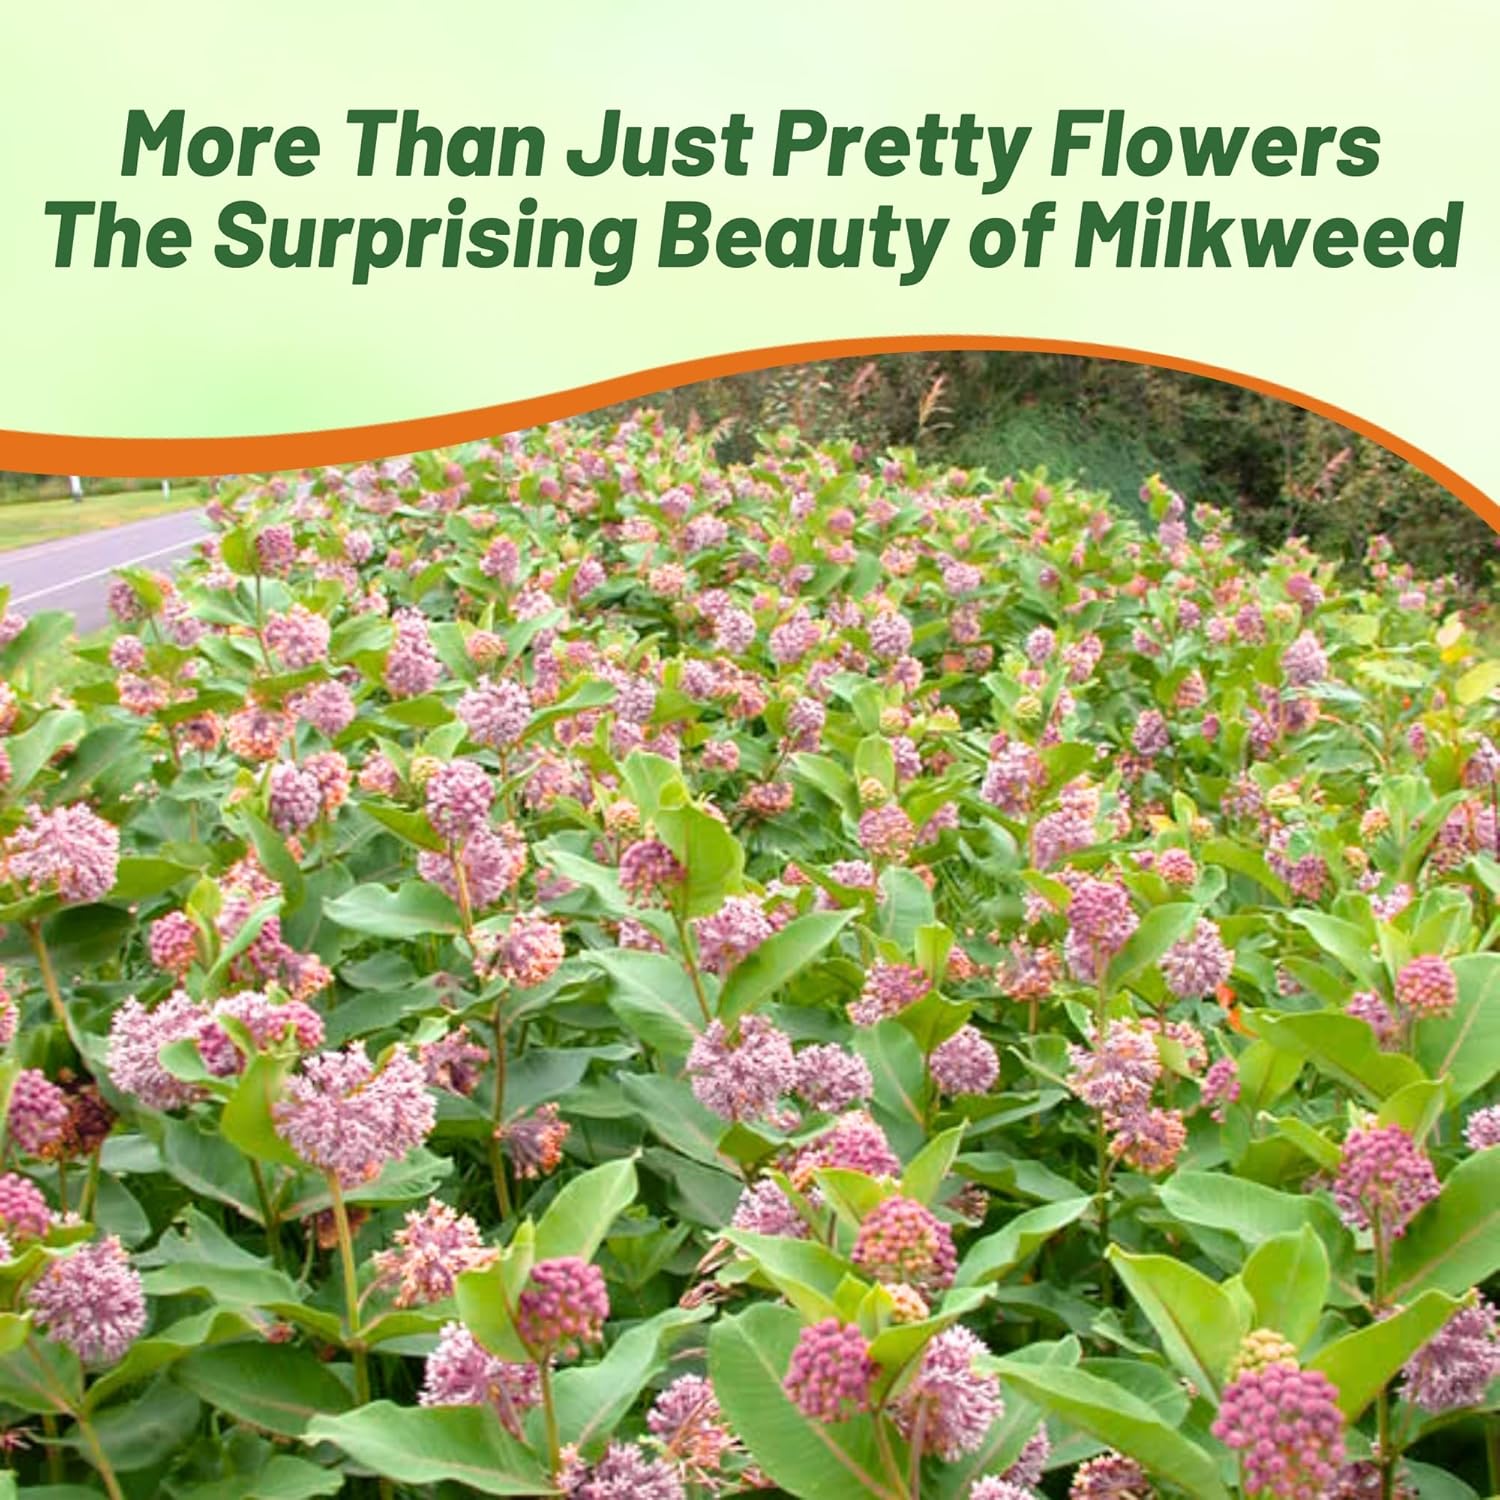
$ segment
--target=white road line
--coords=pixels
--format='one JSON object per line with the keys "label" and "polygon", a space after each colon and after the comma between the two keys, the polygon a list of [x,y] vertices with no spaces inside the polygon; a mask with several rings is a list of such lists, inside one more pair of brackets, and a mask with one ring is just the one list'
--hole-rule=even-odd
{"label": "white road line", "polygon": [[129,567],[162,555],[197,546],[198,539],[185,539],[152,551],[115,562],[106,567],[72,577],[62,582],[12,598],[11,605],[17,605],[71,588],[80,583],[107,576],[124,567]]}
{"label": "white road line", "polygon": [[[116,528],[105,529],[80,533],[74,536],[12,549],[0,555],[0,567],[17,562],[24,564],[43,556],[54,556],[77,546],[97,543],[100,538]],[[138,526],[142,528],[153,527],[159,522],[167,522],[179,519],[179,513],[171,513],[162,516],[147,518],[141,521],[126,524],[131,529]]]}

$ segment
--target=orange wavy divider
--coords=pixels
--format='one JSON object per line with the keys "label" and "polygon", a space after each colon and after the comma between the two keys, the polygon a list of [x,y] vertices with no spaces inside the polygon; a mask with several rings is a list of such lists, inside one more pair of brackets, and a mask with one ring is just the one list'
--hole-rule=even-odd
{"label": "orange wavy divider", "polygon": [[1388,448],[1453,493],[1499,532],[1500,504],[1436,458],[1383,428],[1333,404],[1279,384],[1208,363],[1119,346],[1079,341],[975,335],[844,338],[782,345],[682,361],[523,400],[425,418],[297,433],[207,438],[100,438],[0,430],[0,466],[19,472],[136,477],[185,476],[272,471],[363,460],[455,444],[571,416],[603,406],[639,399],[676,386],[800,362],[907,352],[935,353],[956,350],[1035,352],[1102,358],[1166,368],[1234,384],[1315,412]]}

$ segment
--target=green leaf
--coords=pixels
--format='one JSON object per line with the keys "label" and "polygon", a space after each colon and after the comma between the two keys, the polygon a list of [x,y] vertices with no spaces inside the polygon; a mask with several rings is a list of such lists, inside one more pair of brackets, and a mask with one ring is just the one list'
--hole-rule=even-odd
{"label": "green leaf", "polygon": [[673,1057],[686,1055],[704,1022],[692,983],[682,963],[669,955],[637,950],[607,949],[589,951],[586,957],[609,976],[610,986],[605,999],[624,1026],[644,1043]]}
{"label": "green leaf", "polygon": [[1339,1390],[1339,1407],[1349,1422],[1354,1422],[1416,1350],[1441,1329],[1461,1303],[1451,1297],[1429,1289],[1400,1311],[1332,1341],[1307,1360],[1307,1366],[1325,1374]]}
{"label": "green leaf", "polygon": [[1276,1016],[1262,1010],[1246,1014],[1247,1023],[1263,1039],[1278,1048],[1311,1061],[1324,1074],[1352,1089],[1373,1106],[1393,1093],[1424,1078],[1421,1068],[1407,1056],[1381,1051],[1368,1024],[1354,1017],[1333,1012],[1310,1012]]}
{"label": "green leaf", "polygon": [[1386,1099],[1377,1114],[1377,1125],[1399,1125],[1420,1145],[1441,1117],[1448,1103],[1449,1091],[1446,1081],[1423,1081],[1408,1084]]}
{"label": "green leaf", "polygon": [[1454,688],[1455,696],[1460,705],[1467,707],[1492,694],[1500,685],[1500,659],[1487,659],[1468,669],[1459,679]]}
{"label": "green leaf", "polygon": [[1150,1473],[1175,1484],[1196,1500],[1229,1500],[1213,1458],[1181,1434],[1152,1407],[1120,1385],[1080,1370],[1022,1363],[1012,1359],[999,1362],[1004,1384],[1105,1444],[1135,1459]]}
{"label": "green leaf", "polygon": [[1262,854],[1252,846],[1227,838],[1211,838],[1198,847],[1204,864],[1220,866],[1254,880],[1281,904],[1286,904],[1288,893],[1285,884],[1270,868]]}
{"label": "green leaf", "polygon": [[623,1158],[594,1168],[569,1181],[551,1202],[536,1228],[536,1255],[539,1260],[569,1257],[591,1260],[617,1217],[634,1202],[638,1188],[634,1158]]}
{"label": "green leaf", "polygon": [[393,891],[377,884],[362,884],[324,904],[324,915],[337,925],[365,935],[397,940],[437,935],[452,935],[461,931],[461,921],[457,906],[444,892],[424,882],[410,880]]}
{"label": "green leaf", "polygon": [[299,1300],[296,1285],[287,1274],[233,1241],[206,1215],[193,1206],[183,1211],[181,1228],[164,1233],[156,1246],[139,1257],[146,1292],[159,1297],[193,1294],[204,1296],[232,1309],[267,1306]]}
{"label": "green leaf", "polygon": [[1217,1393],[1246,1329],[1231,1297],[1220,1286],[1183,1261],[1160,1255],[1133,1255],[1112,1245],[1106,1255],[1158,1334],[1166,1354],[1179,1371],[1201,1391]]}
{"label": "green leaf", "polygon": [[670,1307],[645,1322],[632,1326],[616,1340],[603,1359],[590,1365],[563,1370],[553,1378],[560,1441],[586,1447],[603,1440],[631,1408],[645,1385],[661,1367],[671,1346],[690,1328],[713,1315],[710,1306],[692,1308]]}
{"label": "green leaf", "polygon": [[1415,1055],[1423,1068],[1434,1078],[1448,1076],[1455,1102],[1460,1102],[1489,1083],[1500,1071],[1500,953],[1473,953],[1456,958],[1451,965],[1458,981],[1458,1003],[1450,1017],[1424,1020],[1416,1027]]}
{"label": "green leaf", "polygon": [[1309,1225],[1304,1225],[1299,1231],[1273,1236],[1261,1242],[1246,1260],[1240,1277],[1255,1305],[1255,1326],[1273,1329],[1299,1349],[1309,1341],[1316,1330],[1328,1294],[1330,1271],[1328,1256],[1321,1240]]}
{"label": "green leaf", "polygon": [[933,1203],[957,1156],[965,1133],[965,1126],[959,1125],[946,1130],[933,1137],[907,1165],[902,1175],[901,1188],[903,1194],[929,1206]]}
{"label": "green leaf", "polygon": [[688,918],[712,914],[721,907],[726,896],[740,889],[744,862],[744,850],[724,822],[694,805],[658,811],[656,818],[657,833],[686,870],[686,878],[673,894],[682,914]]}
{"label": "green leaf", "polygon": [[1163,1206],[1178,1222],[1230,1233],[1251,1249],[1277,1235],[1300,1232],[1304,1225],[1311,1227],[1323,1242],[1334,1268],[1351,1253],[1352,1237],[1328,1204],[1314,1197],[1282,1192],[1251,1180],[1232,1178],[1219,1173],[1180,1170],[1157,1189]]}
{"label": "green leaf", "polygon": [[1155,907],[1148,911],[1125,944],[1109,963],[1105,978],[1105,989],[1112,993],[1154,964],[1177,942],[1191,932],[1200,915],[1200,908],[1194,902],[1175,902]]}
{"label": "green leaf", "polygon": [[173,1367],[172,1378],[207,1403],[236,1420],[286,1437],[303,1437],[312,1422],[330,1412],[345,1412],[354,1404],[350,1390],[330,1367],[300,1345],[272,1345],[260,1341],[219,1345],[190,1354]]}
{"label": "green leaf", "polygon": [[181,1319],[162,1330],[134,1343],[119,1363],[93,1381],[87,1390],[86,1409],[93,1412],[107,1404],[119,1391],[176,1362],[197,1349],[212,1346],[256,1331],[254,1326],[242,1313],[225,1308],[211,1308],[200,1313]]}
{"label": "green leaf", "polygon": [[837,1292],[850,1273],[849,1263],[827,1247],[814,1241],[731,1229],[724,1231],[723,1238],[747,1255],[764,1277],[810,1322],[838,1315]]}
{"label": "green leaf", "polygon": [[1093,1203],[1090,1197],[1075,1197],[1037,1207],[1018,1214],[999,1230],[976,1241],[965,1255],[958,1269],[955,1285],[962,1287],[1001,1279],[1023,1262],[1054,1234],[1078,1220]]}
{"label": "green leaf", "polygon": [[5,789],[7,796],[14,798],[22,794],[43,768],[64,745],[81,743],[87,726],[84,715],[75,709],[49,711],[43,714],[26,730],[7,739],[6,746],[11,768],[11,778]]}
{"label": "green leaf", "polygon": [[764,942],[731,970],[724,983],[717,1006],[717,1015],[727,1024],[762,1005],[823,953],[853,917],[853,911],[828,913],[815,912],[796,918]]}
{"label": "green leaf", "polygon": [[559,1493],[533,1455],[506,1433],[495,1413],[487,1407],[403,1407],[382,1399],[340,1416],[319,1416],[309,1422],[306,1441],[334,1443],[360,1465],[403,1485],[424,1486],[450,1481],[480,1493],[505,1496],[545,1496]]}
{"label": "green leaf", "polygon": [[1392,1302],[1406,1302],[1424,1290],[1441,1290],[1458,1296],[1500,1270],[1500,1150],[1491,1148],[1468,1156],[1451,1171],[1439,1195],[1419,1212],[1393,1246],[1390,1258],[1388,1296]]}
{"label": "green leaf", "polygon": [[[93,1415],[92,1422],[96,1439],[116,1473],[132,1473],[161,1464],[186,1443],[201,1419],[201,1405],[195,1396],[161,1376],[134,1401],[110,1407]],[[93,1461],[90,1447],[75,1435],[74,1442]]]}
{"label": "green leaf", "polygon": [[713,1326],[709,1339],[709,1367],[713,1386],[731,1431],[741,1436],[754,1460],[779,1487],[793,1495],[828,1500],[906,1500],[907,1490],[901,1476],[888,1472],[881,1460],[872,1419],[863,1415],[833,1425],[808,1419],[788,1399],[781,1387],[802,1322],[790,1308],[761,1304]]}
{"label": "green leaf", "polygon": [[1364,988],[1377,988],[1380,980],[1380,966],[1374,951],[1374,935],[1352,922],[1321,912],[1305,910],[1295,910],[1288,913],[1289,920],[1307,931],[1322,950],[1345,968]]}
{"label": "green leaf", "polygon": [[301,1164],[298,1155],[276,1130],[272,1106],[282,1098],[285,1082],[295,1062],[291,1057],[260,1053],[251,1058],[223,1110],[220,1121],[220,1135],[252,1159],[295,1167]]}

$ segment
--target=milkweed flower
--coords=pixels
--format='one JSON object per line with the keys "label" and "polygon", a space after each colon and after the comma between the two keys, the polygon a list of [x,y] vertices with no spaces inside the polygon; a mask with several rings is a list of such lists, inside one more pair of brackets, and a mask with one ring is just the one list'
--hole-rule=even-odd
{"label": "milkweed flower", "polygon": [[387,654],[383,677],[387,691],[395,698],[410,698],[429,692],[442,677],[442,666],[433,650],[425,617],[417,610],[405,608],[397,611],[393,618],[396,631],[395,639]]}
{"label": "milkweed flower", "polygon": [[849,1018],[858,1026],[874,1026],[880,1021],[898,1013],[927,993],[931,986],[926,972],[917,966],[876,961],[867,972],[859,998],[848,1006]]}
{"label": "milkweed flower", "polygon": [[1439,1183],[1430,1161],[1400,1125],[1352,1130],[1345,1141],[1332,1193],[1342,1218],[1353,1228],[1377,1230],[1389,1239],[1399,1238],[1416,1212],[1439,1193]]}
{"label": "milkweed flower", "polygon": [[52,1226],[52,1213],[42,1192],[30,1179],[11,1172],[0,1174],[0,1226],[11,1240],[42,1238]]}
{"label": "milkweed flower", "polygon": [[1072,1069],[1066,1081],[1072,1093],[1103,1115],[1106,1125],[1112,1126],[1145,1108],[1163,1068],[1154,1038],[1139,1025],[1118,1019],[1110,1022],[1092,1049],[1073,1045],[1068,1048]]}
{"label": "milkweed flower", "polygon": [[977,1480],[969,1491],[968,1500],[1034,1500],[1032,1488],[1003,1476],[984,1476]]}
{"label": "milkweed flower", "polygon": [[803,1415],[815,1421],[838,1423],[868,1410],[878,1368],[870,1356],[868,1343],[856,1327],[832,1317],[802,1329],[783,1382],[784,1393]]}
{"label": "milkweed flower", "polygon": [[726,1425],[720,1405],[710,1382],[702,1376],[690,1374],[678,1377],[657,1396],[646,1416],[646,1427],[662,1450],[663,1458],[685,1481],[711,1488],[727,1454],[738,1449],[738,1440]]}
{"label": "milkweed flower", "polygon": [[957,1265],[951,1230],[926,1207],[912,1198],[897,1196],[883,1200],[866,1215],[859,1228],[851,1255],[852,1262],[872,1280],[909,1284],[920,1290],[940,1290],[951,1285]]}
{"label": "milkweed flower", "polygon": [[16,1075],[10,1093],[7,1120],[10,1137],[18,1148],[32,1156],[47,1157],[54,1155],[69,1121],[69,1109],[66,1094],[38,1069],[25,1068]]}
{"label": "milkweed flower", "polygon": [[599,1343],[610,1308],[604,1277],[597,1267],[577,1257],[563,1257],[537,1262],[517,1300],[515,1321],[518,1334],[527,1348],[539,1356],[572,1354],[582,1345]]}
{"label": "milkweed flower", "polygon": [[1242,1372],[1225,1388],[1212,1429],[1214,1436],[1241,1455],[1246,1493],[1295,1500],[1320,1494],[1335,1476],[1344,1459],[1344,1418],[1337,1405],[1338,1391],[1323,1373],[1280,1362]]}
{"label": "milkweed flower", "polygon": [[270,773],[267,797],[268,820],[275,829],[285,835],[299,832],[312,826],[323,812],[323,800],[321,786],[316,776],[294,764],[283,762],[274,766]]}
{"label": "milkweed flower", "polygon": [[25,1295],[37,1324],[49,1338],[68,1347],[87,1365],[115,1364],[146,1327],[146,1306],[142,1283],[117,1237],[111,1237],[81,1246],[66,1256],[50,1261]]}
{"label": "milkweed flower", "polygon": [[858,1171],[875,1178],[897,1178],[901,1172],[901,1162],[892,1149],[882,1128],[865,1110],[845,1113],[825,1131],[797,1153],[789,1174],[800,1191],[812,1180],[811,1174],[816,1168],[831,1167]]}
{"label": "milkweed flower", "polygon": [[1500,1374],[1500,1316],[1493,1305],[1482,1296],[1457,1311],[1434,1337],[1421,1347],[1403,1366],[1401,1396],[1406,1400],[1434,1413],[1481,1404],[1492,1381]]}
{"label": "milkweed flower", "polygon": [[825,1113],[837,1113],[872,1097],[874,1087],[870,1067],[863,1058],[834,1043],[806,1047],[796,1055],[793,1091],[812,1110]]}
{"label": "milkweed flower", "polygon": [[764,1178],[743,1189],[730,1222],[730,1227],[756,1233],[802,1239],[808,1237],[809,1226],[779,1185],[769,1178]]}
{"label": "milkweed flower", "polygon": [[618,874],[621,886],[629,895],[638,899],[654,895],[669,887],[679,885],[686,879],[686,871],[666,844],[654,837],[635,841],[626,848],[620,859]]}
{"label": "milkweed flower", "polygon": [[287,699],[287,708],[300,719],[306,722],[328,739],[337,738],[354,720],[357,708],[347,687],[339,681],[331,680],[314,684]]}
{"label": "milkweed flower", "polygon": [[371,1062],[362,1041],[340,1050],[312,1055],[286,1083],[287,1096],[272,1107],[277,1132],[305,1162],[333,1176],[346,1188],[373,1180],[387,1163],[402,1159],[423,1142],[435,1123],[436,1111],[419,1062],[407,1048],[397,1049],[379,1069]]}
{"label": "milkweed flower", "polygon": [[948,1095],[983,1095],[993,1088],[999,1077],[1000,1059],[995,1049],[973,1025],[965,1025],[951,1037],[934,1049],[929,1058],[929,1070],[940,1091]]}
{"label": "milkweed flower", "polygon": [[752,898],[731,896],[726,899],[717,913],[695,920],[693,927],[698,946],[700,962],[705,969],[722,976],[751,953],[775,931],[760,904]]}
{"label": "milkweed flower", "polygon": [[1465,1142],[1471,1150],[1485,1150],[1500,1144],[1500,1106],[1490,1106],[1474,1111],[1467,1119],[1464,1131]]}
{"label": "milkweed flower", "polygon": [[554,1102],[548,1102],[501,1125],[495,1134],[509,1157],[518,1179],[530,1180],[552,1173],[562,1162],[564,1145],[571,1132],[571,1125],[560,1118],[558,1105]]}
{"label": "milkweed flower", "polygon": [[66,904],[82,904],[100,901],[113,887],[117,876],[120,840],[118,829],[79,802],[44,813],[34,806],[27,809],[27,822],[10,835],[4,846],[3,867],[9,878],[31,893],[56,892]]}
{"label": "milkweed flower", "polygon": [[455,711],[475,743],[498,749],[514,745],[521,739],[532,714],[531,694],[521,684],[505,679],[484,682],[469,690],[460,698]]}
{"label": "milkweed flower", "polygon": [[1395,982],[1396,1004],[1406,1013],[1418,1019],[1439,1018],[1451,1014],[1458,1004],[1458,979],[1452,967],[1445,958],[1438,955],[1426,955],[1414,959],[1401,968]]}
{"label": "milkweed flower", "polygon": [[522,1436],[522,1414],[541,1403],[540,1374],[535,1364],[503,1361],[482,1347],[463,1323],[449,1322],[441,1329],[438,1345],[426,1359],[419,1403],[423,1406],[489,1406],[512,1436]]}
{"label": "milkweed flower", "polygon": [[1116,881],[1084,877],[1075,882],[1067,912],[1069,927],[1064,946],[1064,954],[1075,975],[1086,983],[1096,981],[1105,965],[1125,944],[1139,924],[1127,890]]}
{"label": "milkweed flower", "polygon": [[559,1478],[565,1500],[686,1500],[682,1483],[668,1462],[647,1456],[637,1444],[613,1441],[597,1463],[566,1466]]}
{"label": "milkweed flower", "polygon": [[460,843],[487,822],[496,791],[490,776],[476,761],[458,760],[439,765],[428,778],[424,790],[426,813],[434,831],[448,840]]}
{"label": "milkweed flower", "polygon": [[478,1224],[468,1215],[456,1212],[451,1206],[433,1199],[424,1209],[407,1211],[403,1228],[395,1232],[395,1247],[377,1252],[373,1259],[379,1285],[395,1286],[395,1305],[403,1309],[442,1300],[453,1294],[459,1274],[489,1264],[498,1252],[484,1244]]}
{"label": "milkweed flower", "polygon": [[685,1067],[695,1096],[705,1107],[729,1121],[748,1121],[766,1118],[781,1097],[792,1090],[798,1075],[790,1039],[763,1016],[747,1015],[741,1020],[737,1037],[732,1037],[721,1021],[714,1020],[692,1044]]}
{"label": "milkweed flower", "polygon": [[135,1097],[148,1108],[164,1112],[184,1107],[200,1096],[200,1089],[169,1074],[159,1061],[162,1048],[175,1041],[199,1038],[207,1017],[205,1008],[182,991],[177,991],[149,1011],[134,997],[128,998],[112,1016],[105,1066],[114,1087]]}
{"label": "milkweed flower", "polygon": [[975,1360],[990,1353],[982,1341],[964,1327],[956,1325],[937,1334],[926,1346],[918,1371],[893,1404],[892,1414],[899,1431],[908,1441],[950,1463],[979,1449],[994,1422],[1005,1413],[998,1376],[976,1369]]}
{"label": "milkweed flower", "polygon": [[1179,999],[1196,999],[1212,995],[1220,985],[1228,980],[1233,967],[1233,956],[1223,942],[1217,924],[1203,917],[1197,923],[1193,933],[1172,945],[1163,956],[1160,965],[1169,990]]}
{"label": "milkweed flower", "polygon": [[331,636],[331,628],[327,619],[309,610],[301,604],[294,604],[287,612],[268,615],[264,629],[265,642],[287,668],[295,671],[312,666],[327,659]]}
{"label": "milkweed flower", "polygon": [[1114,1452],[1107,1452],[1084,1463],[1075,1471],[1069,1490],[1069,1500],[1155,1500],[1156,1492],[1145,1472],[1136,1461]]}

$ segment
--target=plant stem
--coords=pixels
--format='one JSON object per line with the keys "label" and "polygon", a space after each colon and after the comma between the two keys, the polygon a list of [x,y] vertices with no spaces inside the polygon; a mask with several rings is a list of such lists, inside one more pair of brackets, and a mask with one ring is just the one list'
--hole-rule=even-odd
{"label": "plant stem", "polygon": [[280,1268],[282,1261],[279,1228],[279,1221],[268,1190],[261,1164],[252,1157],[247,1159],[259,1200],[266,1232],[268,1247],[273,1264]]}
{"label": "plant stem", "polygon": [[39,920],[32,920],[26,924],[32,947],[38,962],[41,978],[56,1018],[66,1031],[68,1027],[68,1014],[44,938]]}
{"label": "plant stem", "polygon": [[45,1412],[42,1416],[42,1423],[46,1441],[46,1469],[49,1482],[55,1485],[64,1483],[64,1471],[62,1454],[58,1444],[58,1429],[55,1414]]}
{"label": "plant stem", "polygon": [[[1395,1468],[1399,1457],[1392,1442],[1390,1426],[1390,1399],[1388,1386],[1382,1386],[1376,1397],[1377,1444],[1381,1500],[1393,1500]],[[1373,1311],[1377,1317],[1385,1308],[1387,1297],[1387,1247],[1378,1211],[1371,1220],[1374,1264],[1374,1284]]]}
{"label": "plant stem", "polygon": [[506,1028],[503,1018],[504,997],[496,1002],[493,1021],[495,1065],[489,1146],[490,1160],[495,1189],[497,1204],[502,1220],[509,1219],[513,1210],[500,1135],[503,1118],[507,1070],[507,1045]]}
{"label": "plant stem", "polygon": [[349,1220],[340,1185],[335,1174],[329,1173],[328,1177],[342,1268],[345,1295],[346,1343],[353,1357],[357,1403],[362,1406],[370,1401],[370,1387],[367,1353],[359,1336],[360,1320],[357,1275]]}
{"label": "plant stem", "polygon": [[82,1219],[87,1220],[91,1218],[96,1199],[101,1170],[102,1145],[90,1155],[89,1165],[78,1213]]}
{"label": "plant stem", "polygon": [[690,942],[685,919],[674,910],[673,919],[683,957],[705,1024],[710,1024],[713,1019],[696,959]]}
{"label": "plant stem", "polygon": [[112,1500],[125,1500],[117,1477],[91,1424],[81,1415],[76,1418],[79,1431],[88,1449],[90,1458],[99,1474]]}
{"label": "plant stem", "polygon": [[548,1360],[544,1357],[537,1362],[541,1403],[543,1410],[548,1458],[548,1471],[550,1476],[555,1476],[560,1466],[560,1447],[558,1426],[551,1381],[551,1370]]}
{"label": "plant stem", "polygon": [[1110,1167],[1107,1138],[1102,1113],[1096,1120],[1097,1191],[1100,1236],[1103,1243],[1101,1254],[1100,1289],[1101,1304],[1107,1308],[1113,1304],[1113,1273],[1108,1257],[1110,1242]]}

